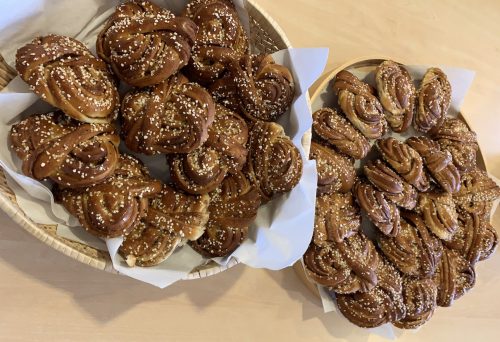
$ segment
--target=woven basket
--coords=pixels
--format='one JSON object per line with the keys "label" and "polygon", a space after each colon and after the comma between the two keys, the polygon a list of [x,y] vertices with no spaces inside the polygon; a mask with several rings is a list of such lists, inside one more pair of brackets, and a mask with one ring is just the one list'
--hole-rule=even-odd
{"label": "woven basket", "polygon": [[[315,87],[310,99],[311,103],[314,104],[317,102],[324,104],[324,100],[320,97],[323,91],[329,87],[332,81],[338,73],[342,70],[367,69],[373,69],[385,60],[391,60],[398,61],[390,57],[365,57],[352,60],[324,74],[317,82],[314,86]],[[317,285],[307,277],[302,263],[299,259],[292,267],[299,278],[314,295],[319,298],[320,294]],[[477,165],[481,170],[488,170],[480,148],[477,154]],[[458,113],[458,118],[465,122],[469,128],[471,128],[464,116],[463,113]],[[397,62],[404,65],[406,63]]]}
{"label": "woven basket", "polygon": [[[70,257],[93,267],[111,272],[115,272],[108,254],[83,244],[66,239],[56,235],[56,225],[45,225],[34,222],[27,216],[18,205],[14,194],[7,184],[3,169],[0,168],[0,208],[17,223],[31,234],[51,247]],[[252,52],[271,53],[291,47],[289,40],[275,21],[259,6],[252,1],[248,0],[246,6],[250,21],[250,41]],[[185,279],[195,279],[210,276],[221,272],[236,265],[237,261],[233,259],[224,267],[212,262],[194,269]],[[5,63],[4,59],[0,55],[0,91],[16,76],[16,72]]]}

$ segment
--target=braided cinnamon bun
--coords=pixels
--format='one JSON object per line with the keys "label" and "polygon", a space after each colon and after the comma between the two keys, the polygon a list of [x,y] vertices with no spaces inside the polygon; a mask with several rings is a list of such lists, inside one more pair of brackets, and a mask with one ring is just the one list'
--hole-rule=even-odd
{"label": "braided cinnamon bun", "polygon": [[125,96],[122,106],[122,133],[125,143],[130,150],[151,155],[158,153],[188,153],[201,146],[208,138],[208,130],[214,119],[215,107],[211,97],[205,89],[194,83],[190,83],[182,74],[176,74],[163,82],[152,87],[132,90]]}
{"label": "braided cinnamon bun", "polygon": [[460,188],[460,173],[453,163],[451,154],[447,151],[441,151],[438,143],[424,136],[417,137],[412,137],[407,139],[406,143],[418,152],[422,157],[425,165],[438,184],[448,193],[456,193]]}
{"label": "braided cinnamon bun", "polygon": [[103,183],[80,189],[63,189],[57,188],[55,192],[56,198],[71,214],[77,217],[82,226],[91,234],[103,238],[112,238],[129,234],[146,214],[149,206],[149,199],[161,191],[161,183],[150,178],[146,167],[138,160],[130,156],[122,155],[119,164],[113,176]]}
{"label": "braided cinnamon bun", "polygon": [[494,252],[498,244],[498,236],[495,229],[489,222],[489,213],[486,215],[482,214],[470,213],[464,211],[460,211],[458,217],[458,229],[450,241],[445,241],[445,245],[449,248],[456,251],[473,265],[477,262],[489,258]]}
{"label": "braided cinnamon bun", "polygon": [[332,108],[323,108],[313,113],[313,129],[314,133],[329,144],[335,147],[338,151],[355,159],[363,159],[367,154],[370,149],[370,145],[367,139],[342,116],[338,114],[336,110]]}
{"label": "braided cinnamon bun", "polygon": [[418,193],[415,189],[379,159],[368,162],[364,167],[364,173],[367,178],[378,190],[382,191],[388,200],[406,209],[413,209],[416,205]]}
{"label": "braided cinnamon bun", "polygon": [[357,181],[354,186],[353,191],[358,203],[370,220],[383,234],[394,237],[398,235],[401,226],[400,219],[400,212],[396,205],[388,201],[385,197],[384,193],[375,189],[375,187],[364,181]]}
{"label": "braided cinnamon bun", "polygon": [[355,204],[351,192],[345,194],[337,193],[329,195],[325,195],[317,197],[316,206],[314,233],[313,240],[316,245],[321,246],[334,242],[340,243],[346,238],[355,234],[359,231],[361,223],[361,218],[359,209]]}
{"label": "braided cinnamon bun", "polygon": [[406,312],[406,308],[403,301],[402,290],[402,280],[400,275],[396,269],[385,260],[379,260],[377,269],[378,281],[377,286],[368,292],[360,292],[349,294],[337,294],[337,302],[340,312],[352,323],[360,327],[369,328],[377,327],[387,323],[397,321],[405,317]]}
{"label": "braided cinnamon bun", "polygon": [[475,132],[469,130],[466,124],[461,120],[453,118],[446,118],[433,136],[439,144],[442,150],[448,151],[451,153],[455,166],[461,171],[468,171],[472,169],[476,166],[476,154],[479,148],[477,141],[477,137]]}
{"label": "braided cinnamon bun", "polygon": [[402,214],[404,219],[401,220],[401,229],[398,235],[394,237],[380,236],[379,241],[379,246],[383,254],[403,273],[410,276],[423,277],[428,277],[433,275],[442,255],[442,245],[438,238],[431,234],[420,216],[412,212],[406,212],[404,210]]}
{"label": "braided cinnamon bun", "polygon": [[418,106],[414,121],[414,125],[416,129],[422,132],[426,132],[433,131],[439,128],[443,122],[445,118],[451,103],[451,95],[452,89],[445,73],[438,68],[429,68],[425,74],[418,93]]}
{"label": "braided cinnamon bun", "polygon": [[125,259],[128,266],[133,267],[137,266],[142,267],[150,267],[155,266],[163,262],[174,252],[181,242],[181,238],[175,231],[151,225],[141,220],[136,224],[134,229],[125,237],[123,242],[118,251],[121,256]]}
{"label": "braided cinnamon bun", "polygon": [[43,37],[38,37],[18,50],[16,56],[16,68],[21,78],[29,85],[31,89],[45,101],[52,105],[61,109],[66,114],[80,121],[91,123],[106,123],[112,121],[117,115],[119,104],[119,95],[114,81],[105,63],[92,55],[90,51],[81,42],[69,37],[54,35],[50,35]]}
{"label": "braided cinnamon bun", "polygon": [[130,0],[118,6],[98,35],[96,44],[97,54],[104,60],[111,65],[115,73],[120,79],[133,86],[140,87],[150,86],[161,82],[177,72],[188,63],[198,28],[190,19],[182,17],[175,17],[173,13],[146,0]]}
{"label": "braided cinnamon bun", "polygon": [[145,220],[148,224],[170,229],[178,233],[182,240],[194,241],[200,237],[204,232],[207,221],[208,223],[210,198],[208,195],[203,195],[195,196],[183,193],[175,190],[169,186],[164,185],[161,193],[152,199],[148,213]]}
{"label": "braided cinnamon bun", "polygon": [[250,120],[275,121],[289,109],[292,103],[295,92],[295,87],[293,77],[290,71],[284,66],[275,63],[274,58],[270,55],[245,55],[239,60],[231,60],[228,64],[229,74],[225,77],[213,83],[209,88],[212,94],[217,101],[234,110],[243,113],[246,118]]}
{"label": "braided cinnamon bun", "polygon": [[437,302],[438,306],[449,307],[453,302],[461,297],[475,285],[476,276],[474,268],[467,260],[460,256],[457,252],[444,248],[442,257],[439,265],[433,278],[438,288]]}
{"label": "braided cinnamon bun", "polygon": [[453,200],[460,209],[473,213],[478,213],[484,210],[485,212],[489,214],[491,207],[490,203],[500,197],[500,188],[495,181],[491,179],[485,171],[476,168],[468,172],[462,173],[461,178],[461,186],[458,192],[453,194]]}
{"label": "braided cinnamon bun", "polygon": [[258,190],[249,181],[242,172],[238,172],[230,175],[224,180],[219,188],[210,194],[211,198],[211,202],[209,207],[210,217],[204,234],[195,241],[190,242],[191,247],[199,253],[208,258],[219,257],[223,257],[232,253],[247,237],[249,227],[255,218],[261,202]]}
{"label": "braided cinnamon bun", "polygon": [[437,288],[432,279],[428,278],[418,279],[419,278],[403,277],[403,288],[402,292],[406,315],[401,319],[397,321],[393,321],[392,324],[397,327],[403,329],[415,329],[429,321],[433,314],[437,305]]}
{"label": "braided cinnamon bun", "polygon": [[186,240],[193,241],[199,238],[203,233],[209,217],[208,207],[210,199],[208,195],[198,196],[193,196],[178,192],[165,184],[160,192],[151,200],[147,214],[135,227],[133,231],[125,237],[119,252],[127,261],[130,266],[154,266],[162,262],[170,256],[180,244]]}
{"label": "braided cinnamon bun", "polygon": [[177,188],[192,194],[206,194],[216,189],[223,181],[227,173],[227,169],[221,161],[219,152],[208,147],[203,146],[188,154],[181,154],[172,156],[167,158],[169,165],[171,179]]}
{"label": "braided cinnamon bun", "polygon": [[249,178],[253,184],[257,184],[264,203],[271,200],[274,196],[291,191],[300,181],[302,174],[302,158],[299,151],[290,138],[286,136],[282,127],[278,123],[261,122],[259,121],[254,123],[250,133],[248,147],[248,155],[246,167]]}
{"label": "braided cinnamon bun", "polygon": [[384,61],[377,67],[375,76],[378,93],[381,103],[385,111],[385,116],[389,125],[394,132],[403,132],[408,129],[412,122],[415,108],[416,94],[415,86],[411,77],[407,70],[402,66],[392,61]]}
{"label": "braided cinnamon bun", "polygon": [[82,123],[67,117],[61,111],[49,113],[33,115],[12,126],[10,133],[11,146],[19,158],[23,160],[22,168],[23,174],[38,180],[50,179],[63,187],[75,188],[88,186],[102,182],[111,177],[116,168],[119,158],[118,146],[119,138],[115,133],[115,127],[111,124],[92,124]]}
{"label": "braided cinnamon bun", "polygon": [[378,254],[372,242],[362,233],[359,232],[339,242],[334,242],[320,247],[311,243],[303,258],[306,273],[308,277],[320,285],[325,286],[338,293],[344,293],[365,292],[369,291],[375,287],[377,283],[377,275],[376,271],[379,261]]}
{"label": "braided cinnamon bun", "polygon": [[430,186],[429,178],[425,172],[422,158],[419,153],[408,145],[393,138],[389,137],[390,138],[381,139],[376,142],[376,145],[384,160],[404,179],[418,190],[421,191],[426,191]]}
{"label": "braided cinnamon bun", "polygon": [[248,137],[248,128],[244,120],[235,113],[222,106],[216,105],[216,118],[209,130],[209,137],[205,144],[201,147],[187,154],[180,154],[174,155],[169,158],[170,172],[172,180],[177,187],[189,193],[196,194],[202,194],[210,192],[216,189],[222,182],[227,173],[235,173],[241,170],[246,162],[247,154],[246,145]]}
{"label": "braided cinnamon bun", "polygon": [[217,103],[216,108],[216,118],[209,130],[209,137],[205,145],[210,147],[220,152],[224,165],[226,165],[230,173],[235,173],[241,170],[246,162],[247,154],[246,146],[249,135],[248,127],[244,119],[234,112]]}
{"label": "braided cinnamon bun", "polygon": [[458,221],[457,212],[451,194],[447,193],[430,192],[428,193],[420,193],[416,210],[421,213],[428,228],[437,236],[441,239],[446,241],[450,240],[458,228]]}
{"label": "braided cinnamon bun", "polygon": [[196,36],[196,41],[192,51],[192,57],[184,71],[188,75],[190,79],[206,86],[223,77],[226,71],[227,62],[232,59],[238,60],[248,53],[249,46],[247,37],[233,3],[229,0],[192,0],[187,6],[185,10],[184,15],[192,20],[199,28],[198,32]]}
{"label": "braided cinnamon bun", "polygon": [[336,192],[346,193],[350,191],[354,183],[356,176],[354,165],[351,160],[337,153],[331,149],[313,141],[311,142],[310,159],[316,160],[316,166],[318,174],[318,180],[317,195],[330,194]]}
{"label": "braided cinnamon bun", "polygon": [[371,86],[359,80],[356,76],[345,70],[337,74],[333,87],[334,93],[338,95],[338,102],[342,110],[352,124],[368,139],[377,139],[384,135],[387,129],[387,123],[383,113],[383,108],[376,96],[374,95],[374,91]]}

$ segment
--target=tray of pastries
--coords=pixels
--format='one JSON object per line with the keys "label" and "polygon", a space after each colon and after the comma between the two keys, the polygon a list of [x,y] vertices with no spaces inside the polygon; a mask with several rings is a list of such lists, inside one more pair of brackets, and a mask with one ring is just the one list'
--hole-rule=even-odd
{"label": "tray of pastries", "polygon": [[435,66],[412,74],[405,65],[388,59],[376,58],[353,61],[327,74],[312,96],[313,110],[313,139],[310,156],[317,160],[318,182],[314,236],[302,260],[293,267],[312,292],[319,295],[318,286],[324,289],[323,293],[334,298],[338,311],[352,323],[360,327],[373,328],[389,323],[399,328],[414,329],[426,323],[440,307],[448,307],[475,286],[476,278],[475,265],[491,256],[497,247],[498,236],[490,221],[494,201],[500,197],[500,188],[488,175],[475,134],[468,125],[462,114],[451,109],[453,89],[446,73]]}
{"label": "tray of pastries", "polygon": [[[189,0],[180,16],[148,0],[131,0],[118,5],[100,29],[95,42],[95,54],[83,43],[75,38],[54,34],[37,37],[17,50],[14,72],[5,65],[7,81],[17,73],[36,95],[55,109],[26,116],[11,126],[9,142],[25,176],[50,185],[55,201],[64,207],[89,234],[102,239],[125,238],[118,252],[130,267],[151,267],[162,263],[176,250],[187,244],[205,258],[223,258],[229,255],[247,239],[259,207],[292,190],[302,177],[303,160],[300,152],[277,120],[289,111],[296,94],[294,77],[287,67],[276,62],[270,53],[289,47],[287,38],[268,16],[250,1],[246,4],[250,31],[246,30],[232,1],[220,0]],[[92,248],[57,236],[53,228],[35,224],[16,206],[15,197],[4,180],[2,190],[7,195],[1,206],[17,218],[24,227],[57,249],[95,267],[111,270],[109,256]],[[193,270],[188,277],[199,277],[216,273],[235,264],[234,260],[222,266],[212,262]],[[165,183],[154,178],[143,159],[161,163],[170,180]]]}

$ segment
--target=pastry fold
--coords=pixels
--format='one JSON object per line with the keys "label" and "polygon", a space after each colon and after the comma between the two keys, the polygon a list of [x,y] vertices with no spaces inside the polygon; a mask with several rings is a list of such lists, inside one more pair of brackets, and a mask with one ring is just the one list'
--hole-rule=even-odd
{"label": "pastry fold", "polygon": [[35,114],[12,126],[10,133],[11,147],[22,161],[22,170],[24,174],[38,180],[50,179],[62,187],[78,188],[88,186],[103,182],[113,175],[120,158],[118,147],[120,140],[112,124],[91,124],[79,122],[69,118],[59,111],[58,111],[45,114]]}
{"label": "pastry fold", "polygon": [[176,17],[173,13],[146,0],[130,0],[118,6],[107,22],[97,38],[96,46],[99,57],[110,64],[115,74],[122,80],[135,87],[143,87],[155,85],[175,74],[188,63],[198,28],[194,22],[185,17]]}
{"label": "pastry fold", "polygon": [[201,146],[208,138],[208,130],[215,117],[215,105],[209,93],[202,87],[195,83],[191,83],[181,74],[176,74],[163,82],[151,87],[132,90],[125,97],[122,104],[122,135],[127,146],[132,151],[151,155],[161,153],[188,153]]}
{"label": "pastry fold", "polygon": [[290,108],[295,94],[295,86],[293,76],[287,67],[276,63],[271,55],[245,55],[238,60],[234,59],[228,61],[228,74],[221,79],[214,82],[209,88],[212,94],[217,101],[234,110],[242,114],[249,120],[254,121],[258,120],[265,121],[276,121]]}
{"label": "pastry fold", "polygon": [[316,166],[318,174],[318,180],[317,195],[330,194],[337,192],[345,193],[350,191],[354,183],[356,176],[356,172],[352,160],[338,153],[331,149],[313,141],[311,142],[310,159],[316,160]]}
{"label": "pastry fold", "polygon": [[257,188],[253,185],[250,182],[242,172],[238,172],[230,175],[223,181],[220,187],[210,194],[211,200],[209,208],[210,217],[207,223],[206,229],[203,235],[194,241],[190,242],[191,247],[204,256],[208,258],[219,257],[224,257],[230,254],[247,238],[250,225],[256,217],[261,201]]}
{"label": "pastry fold", "polygon": [[336,110],[331,108],[323,108],[313,113],[313,130],[316,135],[340,152],[355,159],[363,159],[367,154],[370,149],[369,141],[350,123],[342,116],[338,114]]}
{"label": "pastry fold", "polygon": [[111,121],[115,118],[119,108],[119,94],[114,80],[105,62],[93,56],[84,44],[72,38],[58,35],[50,35],[43,37],[38,37],[18,50],[16,56],[16,68],[21,78],[29,85],[31,89],[45,101],[61,110],[70,117],[83,122],[92,123],[106,123]]}
{"label": "pastry fold", "polygon": [[302,168],[303,164],[301,154],[290,138],[284,134],[283,127],[275,123],[257,121],[259,122],[255,122],[251,130],[248,145],[248,156],[246,168],[247,175],[253,184],[257,184],[262,198],[265,203],[277,195],[291,191],[300,181],[302,174]]}
{"label": "pastry fold", "polygon": [[383,108],[375,94],[373,88],[367,84],[361,81],[349,71],[343,70],[337,74],[333,87],[333,91],[338,97],[338,102],[343,112],[352,124],[368,139],[377,139],[383,136],[387,130],[387,123],[383,112]]}
{"label": "pastry fold", "polygon": [[410,127],[414,115],[416,98],[416,91],[411,77],[407,70],[401,65],[392,61],[384,61],[376,68],[375,77],[379,99],[384,109],[385,116],[388,123],[392,130],[399,133],[404,132]]}
{"label": "pastry fold", "polygon": [[119,164],[113,176],[103,183],[79,189],[57,189],[55,197],[72,215],[78,218],[81,225],[92,235],[103,238],[113,238],[129,234],[144,217],[148,214],[149,200],[161,191],[161,182],[150,178],[147,170],[141,162],[130,156],[124,155],[120,157]]}
{"label": "pastry fold", "polygon": [[429,68],[425,74],[418,92],[418,102],[417,111],[415,116],[414,125],[416,129],[422,132],[432,132],[439,128],[442,124],[445,118],[451,103],[451,97],[452,89],[445,73],[440,68]]}
{"label": "pastry fold", "polygon": [[227,70],[229,60],[238,60],[249,52],[249,44],[247,36],[234,5],[231,0],[192,0],[188,4],[184,11],[184,15],[192,20],[199,28],[196,36],[196,40],[192,50],[192,55],[190,60],[184,71],[192,81],[208,86],[225,75]]}

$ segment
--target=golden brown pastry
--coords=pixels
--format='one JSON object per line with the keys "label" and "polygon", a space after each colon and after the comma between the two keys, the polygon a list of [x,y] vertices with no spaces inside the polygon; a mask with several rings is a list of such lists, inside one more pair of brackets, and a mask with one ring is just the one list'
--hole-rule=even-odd
{"label": "golden brown pastry", "polygon": [[50,35],[43,37],[38,37],[17,51],[16,58],[16,68],[21,78],[29,85],[31,89],[45,101],[52,105],[61,109],[66,114],[80,121],[91,123],[104,123],[109,122],[115,118],[119,107],[119,95],[114,81],[105,63],[92,55],[90,51],[81,42],[69,37],[54,35]]}
{"label": "golden brown pastry", "polygon": [[443,71],[438,68],[429,68],[425,74],[418,93],[418,104],[417,111],[415,116],[414,125],[416,129],[422,132],[426,132],[437,129],[441,126],[445,118],[451,103],[451,95],[452,89],[446,75]]}
{"label": "golden brown pastry", "polygon": [[262,55],[245,55],[240,60],[232,59],[228,64],[229,73],[223,78],[213,83],[209,88],[212,94],[217,101],[234,110],[242,114],[249,120],[275,121],[289,109],[292,103],[295,93],[295,87],[293,77],[291,73],[287,67],[277,64],[271,55]]}
{"label": "golden brown pastry", "polygon": [[409,145],[399,141],[395,138],[389,137],[390,138],[381,139],[376,142],[376,145],[384,160],[404,179],[418,190],[421,191],[425,191],[430,187],[429,179],[424,169],[422,158],[417,151],[410,147]]}
{"label": "golden brown pastry", "polygon": [[398,235],[394,237],[380,236],[379,241],[379,246],[383,254],[403,273],[410,276],[421,277],[428,277],[433,275],[442,255],[442,245],[438,238],[431,234],[425,224],[422,218],[413,212],[406,212],[405,210],[402,214],[404,219],[401,220],[401,229]]}
{"label": "golden brown pastry", "polygon": [[341,243],[346,238],[355,234],[359,231],[361,223],[361,218],[359,209],[354,202],[351,192],[343,194],[338,193],[323,195],[318,197],[316,201],[315,223],[313,240],[316,245],[321,246],[327,245],[333,242]]}
{"label": "golden brown pastry", "polygon": [[205,232],[205,226],[208,221],[209,213],[210,196],[205,194],[196,196],[177,191],[168,185],[164,185],[160,194],[153,198],[151,202],[147,217],[144,219],[148,224],[159,227],[163,229],[167,228],[176,232],[180,236],[182,241],[194,241],[200,237]]}
{"label": "golden brown pastry", "polygon": [[218,189],[211,194],[211,201],[209,209],[210,216],[205,233],[195,241],[190,242],[190,245],[199,253],[208,258],[219,257],[223,257],[232,253],[247,237],[249,227],[255,218],[261,202],[258,190],[249,181],[241,171],[227,177]]}
{"label": "golden brown pastry", "polygon": [[477,262],[489,258],[496,250],[498,243],[498,236],[495,229],[489,222],[489,212],[485,215],[481,213],[469,213],[464,211],[460,211],[458,217],[458,229],[450,241],[445,242],[447,247],[458,252],[462,256],[473,265]]}
{"label": "golden brown pastry", "polygon": [[397,327],[403,329],[415,329],[429,321],[433,314],[437,305],[437,288],[432,279],[428,278],[421,279],[409,277],[403,277],[403,302],[406,309],[406,315],[401,319],[397,321],[393,321],[392,324]]}
{"label": "golden brown pastry", "polygon": [[454,118],[446,118],[443,123],[435,133],[433,136],[440,146],[442,150],[448,151],[451,153],[455,166],[461,171],[468,171],[476,167],[476,154],[479,148],[477,141],[477,137],[475,132],[470,131],[466,124],[462,120]]}
{"label": "golden brown pastry", "polygon": [[350,191],[354,183],[356,177],[356,173],[353,162],[349,159],[331,149],[313,141],[311,142],[310,159],[316,160],[316,165],[318,176],[318,180],[317,195],[330,194],[336,192],[346,193]]}
{"label": "golden brown pastry", "polygon": [[415,188],[399,177],[400,176],[391,169],[383,162],[379,158],[373,162],[369,161],[364,167],[364,173],[367,178],[378,190],[382,191],[388,200],[406,209],[413,209],[416,205],[418,194]]}
{"label": "golden brown pastry", "polygon": [[158,265],[167,259],[176,249],[181,243],[181,239],[179,234],[172,230],[148,224],[143,221],[141,221],[136,224],[134,229],[127,235],[119,249],[119,253],[125,260],[129,267],[133,267],[137,266],[142,267],[150,267]]}
{"label": "golden brown pastry", "polygon": [[458,228],[458,218],[456,209],[451,194],[447,193],[441,193],[433,191],[428,193],[420,193],[416,210],[421,214],[427,227],[437,236],[441,239],[446,241],[450,240]]}
{"label": "golden brown pastry", "polygon": [[325,286],[338,293],[344,293],[365,292],[369,291],[375,287],[377,283],[377,275],[376,271],[379,261],[378,254],[373,244],[363,233],[359,232],[345,239],[339,243],[334,242],[328,245],[320,247],[311,243],[303,258],[306,273],[309,278],[320,285]]}
{"label": "golden brown pastry", "polygon": [[245,146],[248,139],[248,128],[244,120],[235,113],[220,105],[216,105],[216,111],[217,111],[215,120],[209,130],[209,137],[203,146],[187,154],[180,154],[174,155],[169,158],[170,172],[171,178],[177,187],[189,193],[196,194],[204,194],[215,190],[222,182],[227,173],[235,173],[241,170],[245,164],[247,156],[247,150]]}
{"label": "golden brown pastry", "polygon": [[370,149],[370,145],[367,139],[342,116],[338,114],[336,110],[331,108],[324,108],[317,111],[313,114],[313,127],[314,133],[331,145],[335,147],[338,151],[347,155],[355,159],[363,159],[367,154]]}
{"label": "golden brown pastry", "polygon": [[[476,168],[468,172],[462,173],[461,180],[461,186],[459,191],[453,195],[453,200],[460,209],[465,210],[471,213],[478,213],[486,209],[485,206],[490,207],[489,203],[499,198],[500,198],[500,188],[496,183],[496,182],[489,177],[486,171]],[[487,209],[488,214],[491,209]]]}
{"label": "golden brown pastry", "polygon": [[191,194],[206,194],[216,189],[223,181],[228,171],[227,167],[222,163],[219,152],[206,146],[203,146],[188,154],[180,154],[171,156],[167,158],[169,165],[171,179],[176,187]]}
{"label": "golden brown pastry", "polygon": [[190,246],[201,255],[207,258],[225,257],[231,255],[248,237],[248,226],[241,228],[217,224],[213,221],[211,221],[207,224],[205,234],[194,242],[190,242]]}
{"label": "golden brown pastry", "polygon": [[467,260],[460,256],[457,252],[444,248],[440,264],[435,273],[434,280],[438,289],[437,302],[438,306],[446,307],[450,306],[454,301],[458,299],[468,291],[475,285],[476,274],[474,268]]}
{"label": "golden brown pastry", "polygon": [[155,266],[169,257],[181,243],[198,239],[203,233],[209,217],[208,211],[210,199],[208,195],[198,196],[192,196],[176,191],[168,185],[164,185],[160,193],[150,201],[150,205],[146,215],[130,234],[125,237],[119,252],[126,260],[129,266]]}
{"label": "golden brown pastry", "polygon": [[460,173],[452,161],[452,157],[449,151],[441,151],[439,144],[435,141],[423,136],[411,137],[405,142],[418,152],[423,157],[424,164],[441,188],[447,192],[454,193],[460,189]]}
{"label": "golden brown pastry", "polygon": [[462,202],[458,201],[454,198],[455,205],[458,215],[462,212],[479,215],[484,218],[488,221],[491,221],[491,217],[493,206],[495,203],[494,201]]}
{"label": "golden brown pastry", "polygon": [[364,293],[360,292],[349,294],[337,294],[337,302],[340,312],[352,323],[360,327],[369,328],[377,327],[387,323],[397,321],[406,316],[405,307],[402,294],[402,280],[400,275],[396,269],[385,260],[380,260],[377,269],[378,281],[377,286],[368,292]]}
{"label": "golden brown pastry", "polygon": [[363,135],[369,139],[377,139],[384,135],[387,129],[387,123],[383,112],[383,108],[376,96],[371,86],[359,80],[356,76],[345,70],[337,74],[333,87],[334,92],[338,97],[338,102],[342,110],[349,120],[356,128],[360,130]]}
{"label": "golden brown pastry", "polygon": [[249,45],[246,33],[241,23],[233,3],[229,0],[192,0],[187,6],[184,15],[194,21],[199,28],[193,48],[191,60],[188,65],[184,70],[190,79],[206,86],[223,77],[226,71],[227,62],[231,59],[238,60],[248,52]]}
{"label": "golden brown pastry", "polygon": [[387,200],[383,192],[379,191],[369,183],[365,181],[357,181],[354,186],[353,193],[356,198],[359,205],[363,209],[370,220],[383,234],[390,236],[397,236],[400,230],[401,223],[400,222],[400,212],[396,205]]}
{"label": "golden brown pastry", "polygon": [[250,133],[248,146],[247,173],[252,183],[257,184],[262,198],[263,202],[267,202],[275,196],[279,194],[289,192],[297,185],[301,178],[302,174],[302,158],[299,151],[290,138],[286,136],[282,127],[279,124],[259,121],[254,123]]}
{"label": "golden brown pastry", "polygon": [[190,83],[182,74],[176,74],[165,81],[152,87],[133,90],[126,95],[122,104],[122,135],[127,146],[130,150],[151,155],[158,153],[188,153],[201,146],[208,138],[208,130],[214,119],[215,113],[215,106],[209,93],[203,88],[195,83]]}
{"label": "golden brown pastry", "polygon": [[141,87],[151,86],[160,83],[176,73],[188,63],[198,28],[190,19],[183,17],[175,17],[173,13],[146,0],[130,0],[118,6],[105,25],[103,29],[98,35],[96,44],[99,57],[109,63],[118,77],[132,86]]}
{"label": "golden brown pastry", "polygon": [[115,133],[115,127],[111,124],[92,124],[82,123],[67,117],[61,111],[33,115],[12,126],[10,133],[11,146],[19,158],[23,161],[22,170],[25,175],[39,180],[50,179],[63,187],[84,187],[102,182],[113,175],[119,160],[119,154],[118,150],[119,138]]}
{"label": "golden brown pastry", "polygon": [[149,205],[149,199],[161,191],[161,182],[151,179],[145,166],[138,160],[130,156],[122,155],[114,175],[103,183],[81,189],[55,189],[56,199],[73,215],[78,218],[81,225],[92,235],[103,238],[112,238],[129,234],[147,213]]}
{"label": "golden brown pastry", "polygon": [[221,157],[223,164],[227,166],[229,172],[234,173],[242,169],[246,161],[247,155],[246,145],[248,140],[249,134],[248,126],[242,117],[222,105],[216,104],[216,118],[209,130],[209,137],[205,145],[220,152]]}
{"label": "golden brown pastry", "polygon": [[385,116],[388,123],[394,132],[404,132],[410,127],[414,114],[416,98],[416,91],[411,77],[407,70],[401,65],[392,61],[388,60],[381,63],[376,69],[375,76],[378,93],[380,101],[384,109]]}

